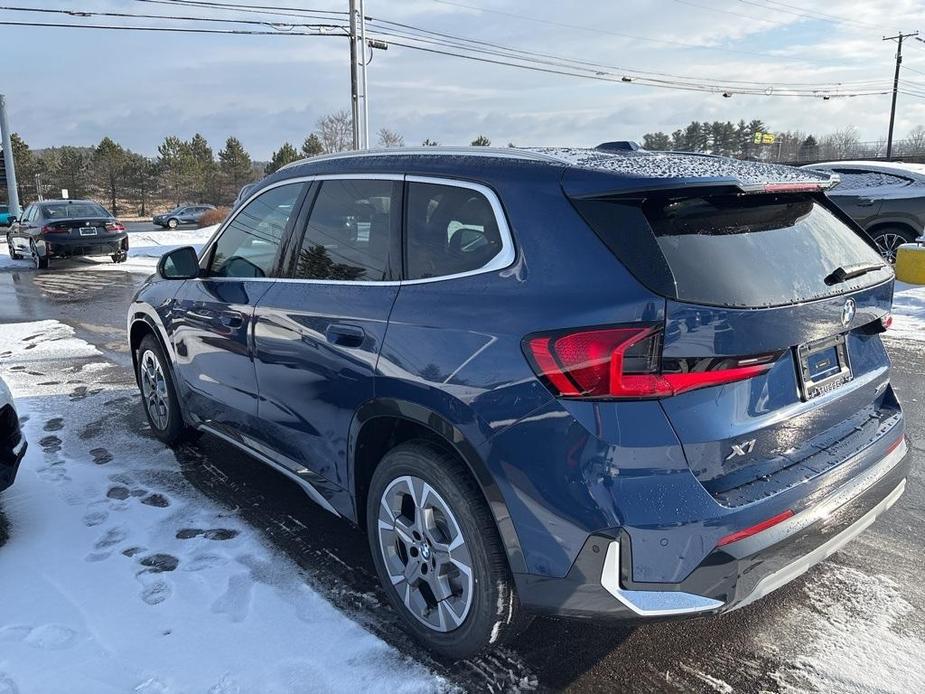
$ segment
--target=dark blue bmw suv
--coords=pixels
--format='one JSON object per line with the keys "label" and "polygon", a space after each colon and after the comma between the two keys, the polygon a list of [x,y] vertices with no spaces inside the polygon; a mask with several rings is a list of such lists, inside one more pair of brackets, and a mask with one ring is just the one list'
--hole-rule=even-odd
{"label": "dark blue bmw suv", "polygon": [[291,478],[325,509],[365,528],[383,589],[416,637],[444,655],[463,658],[510,637],[534,614],[637,620],[716,614],[749,604],[799,575],[856,536],[904,492],[910,455],[881,333],[889,327],[894,276],[867,236],[823,195],[838,179],[810,171],[702,155],[562,149],[423,148],[332,155],[289,165],[255,187],[198,256],[190,247],[169,252],[135,298],[128,313],[129,340],[149,422],[155,434],[170,445],[195,430],[221,437]]}

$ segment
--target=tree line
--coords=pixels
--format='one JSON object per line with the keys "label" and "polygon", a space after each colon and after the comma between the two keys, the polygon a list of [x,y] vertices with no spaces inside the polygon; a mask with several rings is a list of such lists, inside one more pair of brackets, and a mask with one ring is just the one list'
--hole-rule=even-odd
{"label": "tree line", "polygon": [[[238,138],[228,136],[222,148],[215,152],[204,136],[198,133],[188,140],[172,135],[166,137],[157,148],[157,156],[149,157],[126,148],[107,136],[94,147],[64,146],[35,151],[15,132],[11,139],[21,204],[25,205],[41,197],[57,199],[64,188],[71,199],[92,198],[104,203],[115,215],[138,214],[144,216],[151,213],[152,208],[196,202],[226,205],[232,203],[243,186],[300,159],[352,149],[351,114],[344,109],[321,117],[298,149],[289,142],[283,143],[266,164],[255,162]],[[378,147],[400,147],[405,145],[404,138],[394,130],[383,128],[378,132]],[[490,146],[491,140],[480,134],[471,144],[477,146]],[[428,138],[423,141],[423,146],[437,146],[437,142]]]}
{"label": "tree line", "polygon": [[[710,153],[740,158],[791,163],[854,158],[872,158],[885,156],[886,139],[869,142],[861,141],[857,129],[851,126],[818,136],[800,130],[774,131],[762,120],[740,121],[736,125],[729,121],[693,121],[684,128],[680,128],[669,134],[661,131],[645,133],[642,145],[645,149],[656,151],[682,151]],[[894,141],[893,156],[925,155],[925,126],[919,125],[909,131],[905,137]],[[756,136],[771,132],[774,136],[773,143],[755,144]]]}

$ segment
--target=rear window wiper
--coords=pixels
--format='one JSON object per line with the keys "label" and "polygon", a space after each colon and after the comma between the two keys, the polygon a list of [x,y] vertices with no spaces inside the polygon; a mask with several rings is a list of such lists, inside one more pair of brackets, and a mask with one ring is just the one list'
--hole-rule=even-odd
{"label": "rear window wiper", "polygon": [[825,284],[829,286],[845,282],[845,281],[859,277],[867,273],[883,269],[885,266],[882,264],[862,264],[857,264],[838,267],[824,279]]}

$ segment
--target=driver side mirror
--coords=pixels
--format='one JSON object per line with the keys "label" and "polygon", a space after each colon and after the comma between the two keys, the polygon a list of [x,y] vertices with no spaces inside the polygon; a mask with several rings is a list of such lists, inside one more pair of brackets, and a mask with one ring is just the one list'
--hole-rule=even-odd
{"label": "driver side mirror", "polygon": [[157,272],[160,277],[170,280],[180,280],[193,279],[199,276],[199,258],[193,247],[187,246],[175,249],[163,255],[158,262]]}

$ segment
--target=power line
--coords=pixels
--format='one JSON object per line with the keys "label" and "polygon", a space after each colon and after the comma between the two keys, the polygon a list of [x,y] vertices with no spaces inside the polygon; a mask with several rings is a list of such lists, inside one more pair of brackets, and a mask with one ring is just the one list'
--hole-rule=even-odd
{"label": "power line", "polygon": [[879,29],[878,26],[859,21],[833,15],[823,13],[812,10],[808,10],[781,2],[774,0],[765,0],[761,3],[751,0],[738,0],[739,2],[761,8],[766,11],[770,10],[808,19],[833,21],[843,24],[848,24],[868,28]]}
{"label": "power line", "polygon": [[704,5],[687,0],[673,0],[677,3],[709,11],[733,16],[763,23],[770,24],[777,26],[781,26],[781,22],[773,20],[756,17],[752,15],[744,14],[721,8]]}
{"label": "power line", "polygon": [[15,6],[0,6],[0,10],[52,14],[62,14],[79,18],[96,17],[134,18],[149,19],[166,19],[180,21],[254,25],[280,28],[285,26],[294,27],[316,28],[322,26],[334,27],[344,26],[339,24],[330,24],[326,25],[303,23],[275,23],[267,21],[240,19],[214,18],[168,15],[98,11],[84,11],[43,8],[34,8]]}
{"label": "power line", "polygon": [[[495,14],[530,22],[591,33],[598,35],[603,34],[636,40],[676,46],[692,49],[726,52],[779,59],[782,57],[766,53],[715,46],[707,46],[662,38],[656,38],[631,34],[622,32],[617,32],[599,27],[572,24],[495,9],[466,4],[452,0],[431,0],[436,3],[473,10],[478,12]],[[792,60],[791,58],[783,57],[786,60]]]}
{"label": "power line", "polygon": [[168,5],[182,5],[250,12],[260,10],[269,10],[268,14],[277,14],[281,12],[292,12],[302,14],[308,13],[315,14],[340,16],[346,18],[349,13],[345,11],[322,10],[309,8],[268,5],[258,5],[227,2],[220,2],[216,0],[135,0],[139,2],[149,2]]}
{"label": "power line", "polygon": [[323,30],[333,28],[328,25],[318,25],[320,31],[312,32],[290,32],[246,30],[207,29],[179,27],[143,26],[84,24],[74,24],[0,20],[0,25],[5,26],[37,27],[44,28],[55,28],[140,31],[175,33],[198,34],[248,35],[287,36],[343,36],[347,34],[337,34]]}

